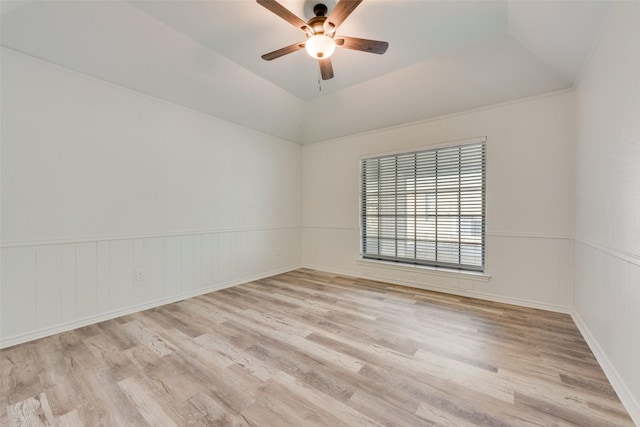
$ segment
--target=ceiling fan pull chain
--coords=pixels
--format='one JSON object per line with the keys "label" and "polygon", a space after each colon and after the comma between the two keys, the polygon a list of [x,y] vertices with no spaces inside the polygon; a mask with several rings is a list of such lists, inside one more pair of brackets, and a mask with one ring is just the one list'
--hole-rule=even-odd
{"label": "ceiling fan pull chain", "polygon": [[322,92],[322,83],[321,72],[319,69],[318,74],[318,84],[319,92]]}

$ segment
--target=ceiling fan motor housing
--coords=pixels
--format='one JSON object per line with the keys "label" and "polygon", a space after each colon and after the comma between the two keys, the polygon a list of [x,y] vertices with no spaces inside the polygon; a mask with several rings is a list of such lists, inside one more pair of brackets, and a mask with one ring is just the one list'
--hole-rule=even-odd
{"label": "ceiling fan motor housing", "polygon": [[[311,28],[313,35],[326,34],[324,24],[327,18],[326,13],[327,15],[328,10],[327,5],[319,3],[315,5],[313,11],[315,16],[310,19],[307,23],[308,27]],[[307,36],[310,37],[310,35]]]}
{"label": "ceiling fan motor housing", "polygon": [[326,5],[324,4],[319,3],[314,6],[313,11],[315,16],[318,17],[322,17],[326,16],[328,9]]}
{"label": "ceiling fan motor housing", "polygon": [[312,30],[314,35],[320,34],[324,34],[324,22],[325,22],[327,18],[323,16],[318,16],[311,18],[307,23],[307,24]]}

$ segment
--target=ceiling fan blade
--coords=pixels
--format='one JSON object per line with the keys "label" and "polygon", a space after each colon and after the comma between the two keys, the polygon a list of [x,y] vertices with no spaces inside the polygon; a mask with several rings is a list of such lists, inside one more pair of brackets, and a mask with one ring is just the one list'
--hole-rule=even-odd
{"label": "ceiling fan blade", "polygon": [[305,22],[287,9],[275,0],[256,0],[258,4],[259,4],[291,24],[305,32],[309,32],[310,30]]}
{"label": "ceiling fan blade", "polygon": [[334,73],[332,63],[330,58],[326,58],[326,59],[319,60],[320,69],[322,78],[322,80],[328,80],[333,78],[334,77]]}
{"label": "ceiling fan blade", "polygon": [[372,53],[380,54],[384,54],[388,47],[389,43],[385,41],[380,41],[350,37],[345,36],[341,36],[335,39],[337,45],[349,49]]}
{"label": "ceiling fan blade", "polygon": [[306,43],[302,42],[287,46],[269,53],[265,54],[261,56],[263,60],[269,61],[278,58],[287,54],[295,52],[304,48]]}
{"label": "ceiling fan blade", "polygon": [[363,0],[339,0],[338,2],[325,21],[324,25],[325,33],[329,33],[333,31],[339,27],[344,21],[358,6]]}

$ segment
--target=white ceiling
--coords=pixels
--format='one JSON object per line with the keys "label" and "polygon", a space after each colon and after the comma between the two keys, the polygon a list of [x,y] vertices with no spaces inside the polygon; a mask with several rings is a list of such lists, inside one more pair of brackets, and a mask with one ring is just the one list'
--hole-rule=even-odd
{"label": "white ceiling", "polygon": [[[308,143],[394,125],[571,87],[599,38],[611,1],[491,1],[365,0],[338,30],[338,34],[389,41],[387,54],[377,55],[339,48],[332,59],[336,78],[320,83],[317,63],[302,50],[269,62],[261,60],[260,55],[305,39],[303,33],[252,0],[76,1],[1,0],[1,45],[79,72],[289,140]],[[282,4],[304,20],[310,19],[315,0],[281,0]],[[326,0],[330,12],[337,0]]]}

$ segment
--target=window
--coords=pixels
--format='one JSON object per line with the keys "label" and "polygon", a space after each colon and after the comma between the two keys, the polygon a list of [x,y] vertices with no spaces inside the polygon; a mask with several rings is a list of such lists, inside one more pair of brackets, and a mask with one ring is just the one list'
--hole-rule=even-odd
{"label": "window", "polygon": [[421,265],[476,271],[484,271],[485,257],[485,138],[470,143],[423,151],[366,158],[361,160],[361,253],[363,258]]}

